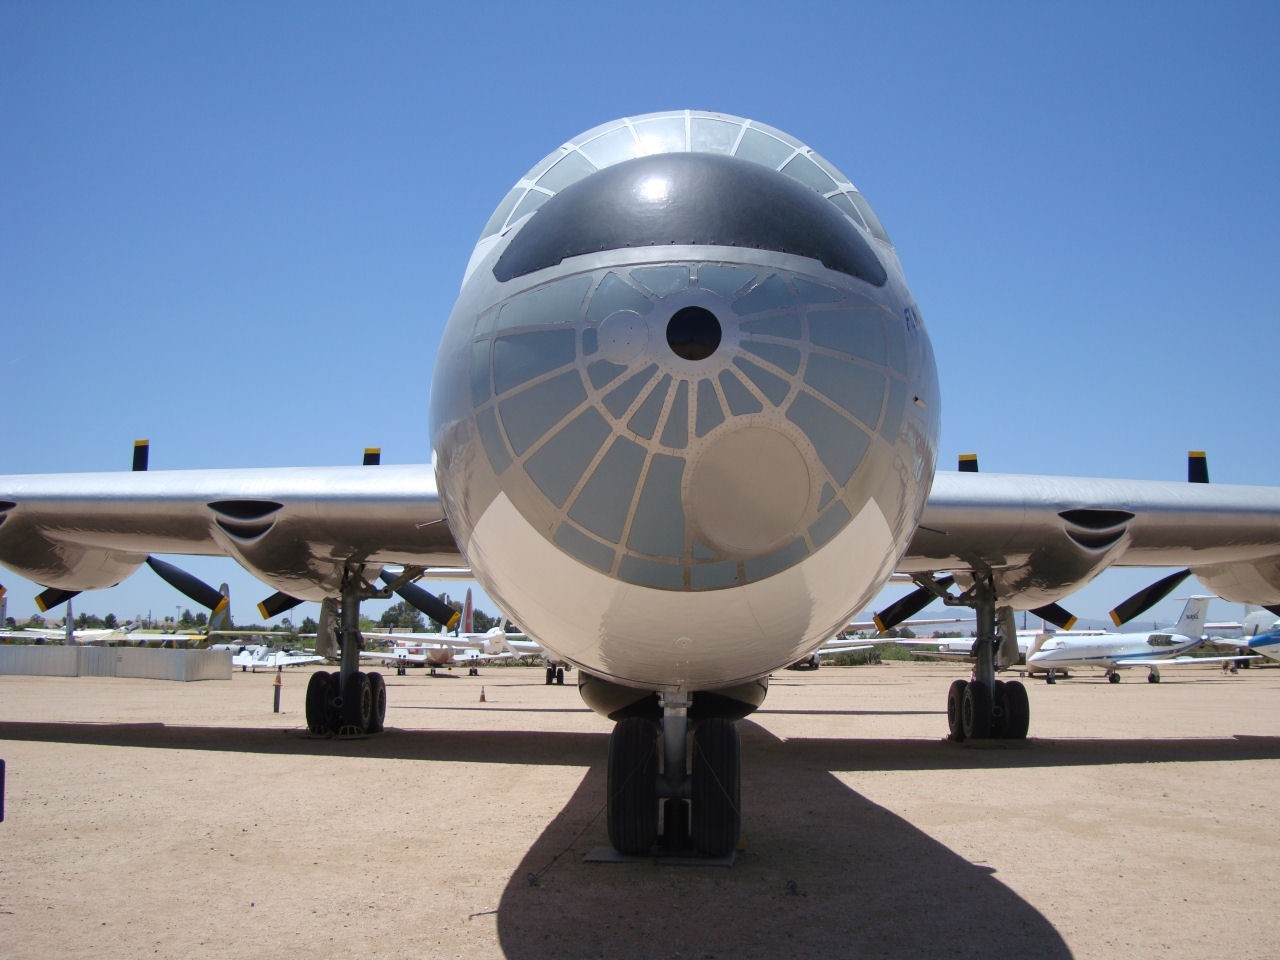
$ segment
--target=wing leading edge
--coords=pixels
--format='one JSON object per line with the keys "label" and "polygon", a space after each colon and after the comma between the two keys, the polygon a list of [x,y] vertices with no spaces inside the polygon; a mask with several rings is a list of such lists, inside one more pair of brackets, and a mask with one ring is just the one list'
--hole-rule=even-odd
{"label": "wing leading edge", "polygon": [[422,566],[461,566],[461,554],[445,521],[431,465],[250,469],[11,476],[0,478],[0,562],[18,574],[46,586],[77,590],[109,587],[129,576],[151,553],[230,556],[269,585],[303,599],[321,600],[338,592],[346,563],[383,563]]}
{"label": "wing leading edge", "polygon": [[1109,566],[1188,566],[1211,591],[1227,600],[1271,604],[1280,602],[1280,488],[1270,487],[938,471],[922,519],[897,570],[914,575],[990,571],[1000,603],[1029,610],[1065,597]]}

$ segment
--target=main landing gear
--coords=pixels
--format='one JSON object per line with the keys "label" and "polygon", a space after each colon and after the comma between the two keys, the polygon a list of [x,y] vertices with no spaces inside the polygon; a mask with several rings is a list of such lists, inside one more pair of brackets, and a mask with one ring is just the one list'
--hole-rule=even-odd
{"label": "main landing gear", "polygon": [[545,685],[563,685],[565,677],[563,666],[547,666],[545,676]]}
{"label": "main landing gear", "polygon": [[361,575],[363,567],[347,567],[343,579],[341,603],[341,651],[340,668],[337,672],[318,671],[312,675],[306,692],[305,709],[308,730],[316,736],[361,736],[383,731],[387,702],[385,683],[380,673],[358,671],[362,641],[359,629],[359,604],[362,599],[380,595],[384,592],[365,583]]}
{"label": "main landing gear", "polygon": [[735,720],[712,716],[689,723],[689,694],[661,694],[661,722],[640,715],[619,719],[611,736],[608,761],[608,831],[611,844],[622,854],[644,856],[658,849],[670,852],[693,851],[704,856],[725,857],[735,849],[740,835],[740,742]]}
{"label": "main landing gear", "polygon": [[971,590],[977,625],[977,638],[974,645],[976,664],[972,680],[955,680],[950,686],[947,697],[947,713],[950,738],[957,742],[969,739],[1025,739],[1029,728],[1030,712],[1026,688],[1019,680],[1001,681],[994,677],[998,659],[1001,667],[1009,666],[1017,660],[1016,632],[1012,610],[1001,607],[999,634],[996,629],[997,613],[994,588],[989,576],[976,575]]}

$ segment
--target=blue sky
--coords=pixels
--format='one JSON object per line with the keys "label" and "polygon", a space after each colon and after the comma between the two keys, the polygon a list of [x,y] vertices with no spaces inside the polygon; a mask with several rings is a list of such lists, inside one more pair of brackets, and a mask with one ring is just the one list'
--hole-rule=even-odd
{"label": "blue sky", "polygon": [[[152,468],[356,463],[365,445],[381,445],[386,463],[427,460],[426,397],[437,342],[479,228],[518,176],[571,135],[619,116],[692,106],[757,118],[799,136],[841,168],[871,201],[893,238],[934,340],[944,397],[941,461],[975,450],[985,471],[1183,478],[1187,449],[1207,449],[1215,482],[1280,483],[1280,431],[1271,410],[1280,304],[1280,6],[1264,3],[1067,4],[543,3],[537,5],[381,3],[4,3],[0,2],[0,352],[4,421],[0,473],[127,469],[135,437],[152,440]],[[79,600],[77,610],[162,613],[182,602],[145,569],[119,589]],[[1154,575],[1109,572],[1067,605],[1095,617]],[[229,564],[192,563],[209,580],[231,580],[236,617],[246,621],[264,590]],[[31,586],[6,573],[11,615],[32,613]],[[1172,619],[1180,604],[1168,599],[1155,614]]]}

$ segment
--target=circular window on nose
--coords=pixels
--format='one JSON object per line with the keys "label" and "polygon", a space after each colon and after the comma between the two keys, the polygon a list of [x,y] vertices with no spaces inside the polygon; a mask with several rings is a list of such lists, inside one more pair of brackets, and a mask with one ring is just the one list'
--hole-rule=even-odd
{"label": "circular window on nose", "polygon": [[701,361],[712,355],[720,344],[722,335],[720,323],[711,311],[699,306],[689,306],[681,309],[674,314],[668,323],[666,332],[668,344],[677,356],[690,361]]}

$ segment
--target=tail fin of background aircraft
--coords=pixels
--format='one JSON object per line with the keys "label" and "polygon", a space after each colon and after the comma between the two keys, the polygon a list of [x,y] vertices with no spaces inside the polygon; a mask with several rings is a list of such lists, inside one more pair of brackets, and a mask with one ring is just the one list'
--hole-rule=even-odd
{"label": "tail fin of background aircraft", "polygon": [[1251,604],[1246,606],[1246,615],[1243,619],[1241,626],[1242,637],[1249,638],[1267,632],[1272,629],[1277,621],[1276,615],[1263,607]]}
{"label": "tail fin of background aircraft", "polygon": [[1207,612],[1211,597],[1198,596],[1189,598],[1181,617],[1173,629],[1174,633],[1191,638],[1201,638],[1204,634],[1204,629]]}
{"label": "tail fin of background aircraft", "polygon": [[219,592],[227,601],[217,605],[210,615],[208,622],[208,632],[212,634],[222,631],[231,631],[233,627],[229,597],[229,587],[228,583],[222,583],[219,588]]}

